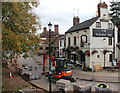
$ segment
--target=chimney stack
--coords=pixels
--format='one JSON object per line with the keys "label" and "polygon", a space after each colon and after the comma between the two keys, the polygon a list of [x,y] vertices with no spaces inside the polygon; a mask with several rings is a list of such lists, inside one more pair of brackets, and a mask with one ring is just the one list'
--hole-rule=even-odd
{"label": "chimney stack", "polygon": [[58,25],[54,25],[54,31],[57,33],[59,33],[59,26]]}
{"label": "chimney stack", "polygon": [[79,24],[79,17],[77,16],[76,18],[74,15],[73,21],[73,25]]}
{"label": "chimney stack", "polygon": [[43,32],[46,32],[47,30],[47,28],[45,26],[43,29]]}
{"label": "chimney stack", "polygon": [[102,3],[100,2],[97,7],[98,7],[98,17],[102,16],[102,10],[100,9],[108,9],[108,7],[106,3],[104,2]]}

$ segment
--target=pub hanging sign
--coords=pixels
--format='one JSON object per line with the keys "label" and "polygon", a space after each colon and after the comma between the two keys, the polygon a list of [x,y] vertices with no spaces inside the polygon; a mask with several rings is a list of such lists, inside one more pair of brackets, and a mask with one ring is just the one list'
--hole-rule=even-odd
{"label": "pub hanging sign", "polygon": [[114,35],[112,28],[111,30],[109,29],[93,29],[93,37],[113,37],[113,33]]}

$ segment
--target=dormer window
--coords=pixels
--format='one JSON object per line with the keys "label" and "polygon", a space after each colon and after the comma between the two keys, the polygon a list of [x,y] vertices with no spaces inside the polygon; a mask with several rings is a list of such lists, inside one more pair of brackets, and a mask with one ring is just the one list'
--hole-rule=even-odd
{"label": "dormer window", "polygon": [[108,29],[112,29],[112,23],[108,23]]}
{"label": "dormer window", "polygon": [[101,28],[101,22],[96,22],[96,26],[97,28]]}

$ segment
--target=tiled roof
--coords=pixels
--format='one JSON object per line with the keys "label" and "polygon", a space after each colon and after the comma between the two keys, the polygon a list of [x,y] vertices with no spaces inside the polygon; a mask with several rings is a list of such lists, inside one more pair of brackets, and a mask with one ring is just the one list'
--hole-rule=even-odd
{"label": "tiled roof", "polygon": [[66,33],[73,32],[80,30],[89,28],[96,20],[98,20],[99,17],[94,17],[94,18],[87,20],[81,23],[75,25],[70,28]]}

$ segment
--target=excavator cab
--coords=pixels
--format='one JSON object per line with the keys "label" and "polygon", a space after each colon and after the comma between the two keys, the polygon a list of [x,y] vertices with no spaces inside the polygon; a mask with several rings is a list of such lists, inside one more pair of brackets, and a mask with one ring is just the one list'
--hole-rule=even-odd
{"label": "excavator cab", "polygon": [[72,76],[72,72],[70,68],[68,68],[67,63],[68,65],[68,60],[67,60],[64,58],[56,58],[54,59],[56,63],[55,71],[54,69],[53,73],[53,77],[56,79],[66,79],[70,80]]}
{"label": "excavator cab", "polygon": [[[66,79],[71,81],[74,82],[75,80],[72,76],[72,72],[70,68],[69,69],[67,65],[69,61],[64,58],[54,58],[54,56],[50,57],[45,55],[43,57],[43,73],[45,73],[45,68],[47,60],[47,58],[50,58],[52,62],[51,61],[52,65],[52,68],[55,68],[53,69],[52,70],[52,74],[51,77],[53,81],[56,80],[54,81],[61,79]],[[49,75],[45,75],[48,76],[49,79]]]}

